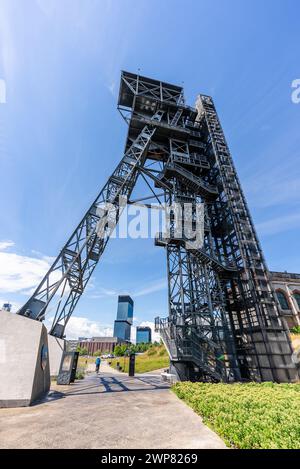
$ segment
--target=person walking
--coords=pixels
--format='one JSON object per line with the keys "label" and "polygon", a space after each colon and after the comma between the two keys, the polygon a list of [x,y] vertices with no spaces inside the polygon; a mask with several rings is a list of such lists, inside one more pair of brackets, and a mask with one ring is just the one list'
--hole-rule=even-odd
{"label": "person walking", "polygon": [[97,357],[95,361],[96,369],[97,370],[95,370],[98,375],[99,372],[101,361],[100,357]]}

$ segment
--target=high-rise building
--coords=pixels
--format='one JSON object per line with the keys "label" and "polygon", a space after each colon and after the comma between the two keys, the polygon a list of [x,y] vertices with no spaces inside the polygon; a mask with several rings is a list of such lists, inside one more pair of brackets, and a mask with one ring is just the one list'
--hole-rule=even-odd
{"label": "high-rise building", "polygon": [[152,332],[150,327],[142,327],[140,326],[136,328],[136,343],[147,343],[151,342],[151,332]]}
{"label": "high-rise building", "polygon": [[119,295],[118,300],[117,319],[115,320],[114,327],[114,336],[122,340],[130,341],[131,331],[131,327],[133,319],[133,309],[134,303],[131,297],[127,295]]}

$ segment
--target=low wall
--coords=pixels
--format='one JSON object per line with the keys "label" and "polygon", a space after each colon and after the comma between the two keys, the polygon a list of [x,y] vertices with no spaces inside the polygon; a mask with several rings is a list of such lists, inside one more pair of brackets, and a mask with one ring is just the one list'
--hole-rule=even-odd
{"label": "low wall", "polygon": [[52,377],[56,377],[59,373],[59,371],[62,355],[65,350],[66,346],[66,341],[63,339],[57,338],[49,334],[48,337],[49,354],[50,372],[50,376]]}
{"label": "low wall", "polygon": [[48,345],[48,337],[47,330],[42,323],[16,314],[1,310],[0,317],[0,407],[12,407],[27,406],[49,391],[50,385],[50,375]]}

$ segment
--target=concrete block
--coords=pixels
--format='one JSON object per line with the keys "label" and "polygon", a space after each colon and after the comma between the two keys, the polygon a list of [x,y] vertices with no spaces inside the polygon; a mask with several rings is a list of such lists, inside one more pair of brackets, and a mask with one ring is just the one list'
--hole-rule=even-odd
{"label": "concrete block", "polygon": [[177,382],[178,381],[178,377],[174,374],[166,372],[162,372],[161,375],[162,382],[163,381],[170,383],[171,385]]}
{"label": "concrete block", "polygon": [[0,309],[0,407],[12,407],[27,406],[48,392],[50,387],[50,373],[48,351],[48,336],[46,327],[40,322],[15,314]]}
{"label": "concrete block", "polygon": [[58,376],[62,357],[63,353],[66,349],[66,341],[63,339],[58,338],[53,336],[49,334],[48,337],[49,356],[50,370],[50,375],[51,377]]}

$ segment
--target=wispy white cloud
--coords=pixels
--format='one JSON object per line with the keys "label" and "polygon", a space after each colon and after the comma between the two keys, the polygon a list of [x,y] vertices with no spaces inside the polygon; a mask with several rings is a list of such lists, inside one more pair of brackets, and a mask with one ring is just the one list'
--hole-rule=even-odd
{"label": "wispy white cloud", "polygon": [[[285,120],[282,116],[282,123],[289,122],[289,125],[282,126],[279,131],[270,137],[262,140],[260,147],[254,150],[253,158],[249,158],[243,161],[240,171],[241,178],[243,181],[243,186],[249,199],[250,205],[259,208],[274,207],[278,205],[292,206],[299,205],[300,201],[299,194],[300,181],[299,148],[300,140],[297,120],[289,121],[287,115]],[[274,115],[279,111],[274,110]],[[267,118],[265,122],[270,122]]]}
{"label": "wispy white cloud", "polygon": [[0,242],[0,251],[6,250],[8,248],[14,246],[14,242],[10,240],[5,241],[5,240],[1,241]]}
{"label": "wispy white cloud", "polygon": [[5,104],[6,102],[6,83],[4,79],[0,78],[0,104]]}
{"label": "wispy white cloud", "polygon": [[265,208],[289,203],[298,204],[300,203],[299,193],[300,183],[300,167],[292,161],[281,162],[281,163],[269,168],[260,167],[259,171],[255,171],[245,180],[244,187],[246,192],[253,207]]}
{"label": "wispy white cloud", "polygon": [[[69,321],[66,328],[66,335],[67,339],[71,340],[78,339],[78,337],[85,337],[89,338],[94,337],[113,337],[113,328],[109,325],[104,325],[97,321],[90,320],[86,317],[80,317],[72,316]],[[155,332],[154,322],[150,321],[142,321],[137,325],[144,327],[150,327],[152,332],[152,341],[160,341],[160,334]],[[136,339],[136,325],[131,327],[131,341],[135,343]],[[53,318],[49,318],[45,324],[49,330],[52,323]]]}
{"label": "wispy white cloud", "polygon": [[[78,339],[78,337],[88,337],[86,338],[94,337],[113,336],[113,330],[110,326],[102,324],[96,321],[91,320],[86,317],[80,317],[72,316],[69,321],[66,328],[66,335],[67,339]],[[46,325],[49,329],[49,326],[52,322],[53,318],[49,318],[49,319]]]}
{"label": "wispy white cloud", "polygon": [[0,19],[0,29],[1,51],[1,59],[6,82],[12,80],[15,67],[16,59],[16,54],[14,41],[13,36],[13,28],[12,24],[9,20],[12,13],[12,8],[9,2],[1,2]]}
{"label": "wispy white cloud", "polygon": [[119,294],[117,290],[101,287],[95,287],[96,292],[92,294],[89,295],[89,298],[94,299],[98,299],[107,297],[112,296],[116,296]]}
{"label": "wispy white cloud", "polygon": [[19,292],[25,294],[37,285],[48,270],[50,266],[50,264],[47,257],[43,257],[39,258],[20,255],[13,252],[8,252],[5,250],[15,245],[12,241],[1,241],[0,244],[1,249],[0,252],[0,291],[6,294]]}
{"label": "wispy white cloud", "polygon": [[162,278],[150,283],[143,287],[133,292],[133,297],[138,297],[147,295],[163,290],[167,288],[167,283],[166,278]]}
{"label": "wispy white cloud", "polygon": [[115,297],[119,295],[126,294],[130,294],[134,298],[144,296],[163,290],[167,288],[167,283],[166,278],[163,278],[150,282],[145,285],[141,286],[138,288],[133,290],[131,289],[125,289],[119,290],[110,288],[100,287],[95,287],[95,293],[89,295],[89,298],[94,299],[98,299],[106,297]]}
{"label": "wispy white cloud", "polygon": [[260,235],[271,235],[286,231],[300,227],[300,213],[293,213],[287,215],[274,218],[257,224],[256,227]]}
{"label": "wispy white cloud", "polygon": [[112,96],[115,97],[117,96],[116,85],[115,81],[112,81],[111,83],[107,85],[107,87]]}

